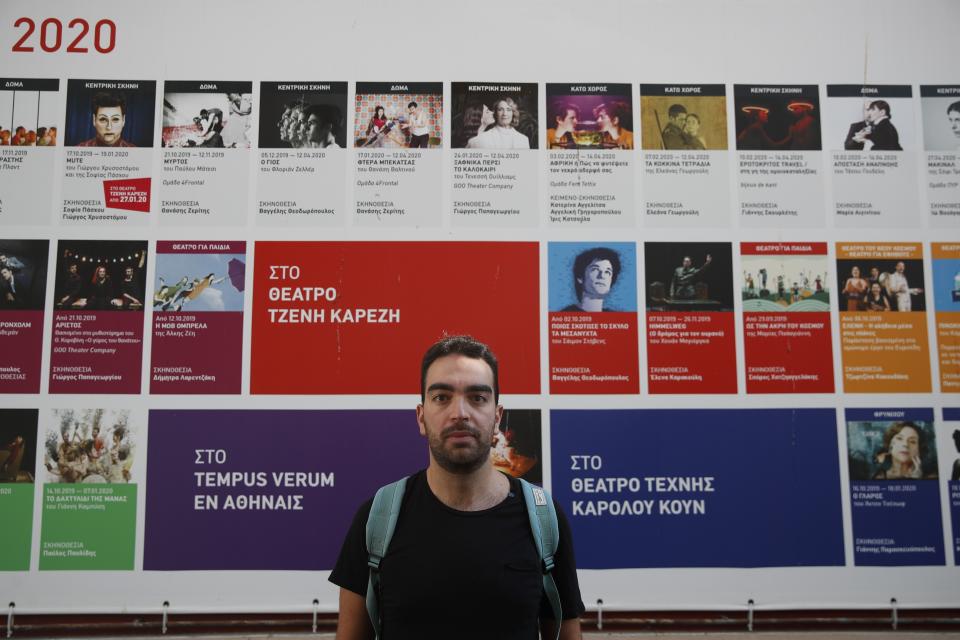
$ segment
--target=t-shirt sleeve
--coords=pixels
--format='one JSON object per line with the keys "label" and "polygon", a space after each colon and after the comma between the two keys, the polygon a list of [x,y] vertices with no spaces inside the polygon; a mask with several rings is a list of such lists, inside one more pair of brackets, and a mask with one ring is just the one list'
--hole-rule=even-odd
{"label": "t-shirt sleeve", "polygon": [[372,499],[364,503],[356,513],[342,545],[340,553],[329,579],[332,583],[362,596],[366,596],[369,573],[368,566],[368,553],[366,549],[366,524],[372,504]]}
{"label": "t-shirt sleeve", "polygon": [[[585,607],[582,601],[577,574],[572,533],[566,517],[558,503],[554,499],[554,506],[557,513],[559,528],[559,546],[554,558],[555,566],[553,573],[561,601],[563,619],[567,620],[580,617],[585,611]],[[541,617],[554,618],[548,601],[544,598],[541,608]]]}

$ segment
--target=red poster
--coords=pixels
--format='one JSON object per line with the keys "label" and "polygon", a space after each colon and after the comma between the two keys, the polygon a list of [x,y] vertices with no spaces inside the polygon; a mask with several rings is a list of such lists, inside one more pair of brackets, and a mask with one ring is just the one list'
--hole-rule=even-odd
{"label": "red poster", "polygon": [[637,312],[584,312],[564,311],[550,313],[550,392],[560,394],[630,394],[639,392],[638,363]]}
{"label": "red poster", "polygon": [[834,377],[830,317],[830,296],[833,280],[829,275],[826,243],[741,243],[743,277],[741,296],[744,312],[744,343],[747,393],[833,393]]}
{"label": "red poster", "polygon": [[19,310],[3,312],[0,316],[0,355],[0,393],[39,393],[44,310]]}
{"label": "red poster", "polygon": [[258,242],[255,247],[251,371],[251,392],[262,394],[411,394],[420,392],[419,363],[427,347],[443,335],[470,334],[490,345],[500,360],[500,390],[507,393],[540,393],[539,328],[539,249],[536,242]]}
{"label": "red poster", "polygon": [[681,311],[675,312],[651,311],[647,313],[649,393],[737,393],[735,336],[733,312],[715,312]]}

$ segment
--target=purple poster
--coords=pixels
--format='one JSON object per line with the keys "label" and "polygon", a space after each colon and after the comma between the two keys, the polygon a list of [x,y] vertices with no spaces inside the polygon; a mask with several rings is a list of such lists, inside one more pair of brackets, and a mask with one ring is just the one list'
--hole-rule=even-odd
{"label": "purple poster", "polygon": [[413,409],[382,411],[305,411],[283,410],[185,411],[159,410],[150,412],[144,560],[144,570],[326,570],[331,569],[356,509],[381,486],[427,465],[427,448],[418,431]]}
{"label": "purple poster", "polygon": [[154,312],[150,392],[156,394],[238,394],[241,386],[243,317],[243,293],[245,289],[245,242],[180,242],[158,241],[155,291],[153,301]]}
{"label": "purple poster", "polygon": [[0,239],[0,393],[39,393],[44,307],[49,243],[45,240],[10,240]]}
{"label": "purple poster", "polygon": [[54,313],[49,392],[54,393],[98,394],[111,393],[140,394],[147,246],[145,241],[96,241],[59,241],[57,269],[54,291]]}

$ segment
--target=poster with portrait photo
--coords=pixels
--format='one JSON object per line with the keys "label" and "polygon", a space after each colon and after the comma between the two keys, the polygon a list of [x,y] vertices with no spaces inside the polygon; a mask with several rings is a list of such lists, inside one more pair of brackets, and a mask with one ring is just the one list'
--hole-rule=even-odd
{"label": "poster with portrait photo", "polygon": [[538,148],[538,83],[493,83],[453,82],[451,86],[451,144],[453,159],[451,170],[452,222],[458,226],[493,228],[515,227],[530,228],[538,225],[540,213],[536,186],[538,173],[537,154],[527,152]]}
{"label": "poster with portrait photo", "polygon": [[900,242],[896,243],[837,243],[837,288],[840,313],[840,341],[844,372],[844,390],[848,392],[879,393],[930,392],[931,384],[927,332],[925,276],[921,243]]}
{"label": "poster with portrait photo", "polygon": [[140,410],[99,408],[59,408],[51,411],[46,421],[41,452],[43,489],[39,570],[134,570],[136,540],[138,488],[142,475],[146,425]]}
{"label": "poster with portrait photo", "polygon": [[53,304],[54,310],[49,389],[51,393],[140,393],[146,281],[147,241],[62,240],[58,242]]}
{"label": "poster with portrait photo", "polygon": [[830,276],[827,243],[750,243],[744,242],[740,244],[742,273],[741,298],[743,313],[746,383],[747,393],[831,393],[835,390],[830,315],[833,280]]}
{"label": "poster with portrait photo", "polygon": [[737,393],[732,261],[732,248],[729,242],[646,242],[644,249],[646,288],[648,365],[649,388],[651,393]]}
{"label": "poster with portrait photo", "polygon": [[554,150],[632,150],[634,146],[634,132],[631,86],[627,84],[607,85],[586,83],[577,85],[548,83],[546,87],[547,115],[544,148]]}
{"label": "poster with portrait photo", "polygon": [[605,393],[639,393],[639,380],[638,323],[636,289],[636,244],[631,242],[594,243],[550,242],[548,248],[549,282],[550,392],[560,394]]}
{"label": "poster with portrait photo", "polygon": [[837,226],[860,228],[865,226],[908,227],[917,225],[919,207],[915,168],[918,144],[914,127],[913,96],[911,85],[827,85],[827,100],[824,106],[823,129],[824,148],[829,149],[833,175],[834,212]]}
{"label": "poster with portrait photo", "polygon": [[931,222],[934,226],[946,226],[955,227],[960,217],[960,85],[921,85],[920,89],[926,169],[924,182],[930,208]]}
{"label": "poster with portrait photo", "polygon": [[[3,169],[0,173],[0,224],[35,224],[38,220],[38,210],[45,212],[43,222],[47,222],[46,211],[51,204],[55,154],[43,149],[63,144],[58,131],[62,101],[59,97],[60,80],[53,79],[0,78],[0,159],[3,163]],[[23,184],[34,185],[29,189],[22,188]],[[42,199],[37,194],[45,194]]]}
{"label": "poster with portrait photo", "polygon": [[644,171],[645,224],[656,226],[726,226],[730,223],[729,194],[726,87],[722,84],[640,84],[640,109]]}
{"label": "poster with portrait photo", "polygon": [[939,243],[935,242],[931,244],[932,254],[933,298],[934,303],[941,390],[945,392],[960,392],[960,243]]}
{"label": "poster with portrait photo", "polygon": [[340,152],[347,144],[347,82],[298,81],[294,82],[260,82],[260,99],[256,215],[257,223],[268,226],[297,225],[338,225],[343,223],[346,213],[346,196],[343,185],[346,178],[346,154]]}
{"label": "poster with portrait photo", "polygon": [[69,79],[67,85],[66,116],[64,138],[65,152],[60,219],[64,225],[147,225],[152,195],[152,169],[156,99],[156,80],[93,80]]}
{"label": "poster with portrait photo", "polygon": [[241,388],[243,317],[246,263],[246,243],[242,241],[157,241],[153,301],[153,338],[151,352],[150,392],[156,394],[170,393],[197,394],[239,393]]}
{"label": "poster with portrait photo", "polygon": [[944,565],[944,557],[935,427],[932,408],[914,409],[847,409],[845,413],[850,487],[851,512],[854,540],[854,561],[857,566],[907,566]]}
{"label": "poster with portrait photo", "polygon": [[46,292],[49,242],[45,240],[22,240],[0,239],[0,355],[0,393],[39,393],[41,372],[42,337]]}
{"label": "poster with portrait photo", "polygon": [[947,481],[947,491],[951,525],[951,538],[953,548],[955,565],[960,565],[960,408],[954,407],[944,407],[942,411],[943,419],[942,438],[940,442],[946,444],[941,447],[941,477]]}
{"label": "poster with portrait photo", "polygon": [[4,515],[3,525],[0,529],[0,571],[29,571],[35,489],[38,419],[38,410],[3,408],[0,412],[0,510]]}

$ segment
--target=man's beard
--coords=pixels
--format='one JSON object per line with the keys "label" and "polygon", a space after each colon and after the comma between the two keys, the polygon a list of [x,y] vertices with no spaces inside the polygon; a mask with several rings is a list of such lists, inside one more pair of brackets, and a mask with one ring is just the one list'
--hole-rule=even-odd
{"label": "man's beard", "polygon": [[[487,463],[492,443],[489,439],[484,441],[481,430],[471,425],[461,423],[447,428],[442,431],[436,436],[431,435],[428,439],[430,450],[433,458],[445,471],[455,474],[466,474],[475,471]],[[475,446],[449,449],[445,446],[446,436],[455,432],[467,432],[471,434],[476,442]]]}

